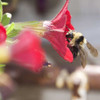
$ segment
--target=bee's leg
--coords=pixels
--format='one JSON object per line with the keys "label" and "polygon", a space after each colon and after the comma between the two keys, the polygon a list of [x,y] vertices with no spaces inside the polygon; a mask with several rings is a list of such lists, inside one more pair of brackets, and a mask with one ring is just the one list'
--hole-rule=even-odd
{"label": "bee's leg", "polygon": [[76,46],[70,46],[69,48],[71,51],[73,55],[74,59],[78,56],[79,50],[80,49]]}
{"label": "bee's leg", "polygon": [[51,63],[47,62],[46,62],[42,65],[46,67],[51,67],[52,66]]}

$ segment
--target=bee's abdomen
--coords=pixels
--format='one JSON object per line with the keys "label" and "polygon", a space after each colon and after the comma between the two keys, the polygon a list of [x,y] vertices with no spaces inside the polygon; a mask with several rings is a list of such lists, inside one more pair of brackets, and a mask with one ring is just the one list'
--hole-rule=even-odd
{"label": "bee's abdomen", "polygon": [[79,50],[77,46],[70,46],[69,48],[72,53],[74,58],[76,58],[78,54]]}

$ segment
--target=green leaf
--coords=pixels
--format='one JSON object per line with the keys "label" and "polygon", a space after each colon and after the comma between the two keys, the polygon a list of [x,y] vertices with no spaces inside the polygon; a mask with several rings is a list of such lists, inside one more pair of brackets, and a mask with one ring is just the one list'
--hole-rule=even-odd
{"label": "green leaf", "polygon": [[2,4],[1,0],[0,1],[0,21],[1,23],[3,13]]}
{"label": "green leaf", "polygon": [[3,6],[5,6],[9,4],[6,2],[1,2]]}
{"label": "green leaf", "polygon": [[3,73],[6,65],[4,64],[0,64],[0,73]]}
{"label": "green leaf", "polygon": [[1,24],[5,26],[9,24],[12,17],[13,16],[9,13],[7,13],[3,15],[1,23],[3,23]]}
{"label": "green leaf", "polygon": [[27,27],[32,26],[30,27],[39,26],[37,25],[41,22],[37,21],[31,21],[27,22],[23,22],[15,23],[15,25],[12,31],[10,33],[9,31],[8,38],[16,37],[14,36],[18,35],[21,30]]}
{"label": "green leaf", "polygon": [[0,64],[0,68],[2,68],[6,66],[5,64]]}
{"label": "green leaf", "polygon": [[6,31],[7,29],[7,35],[14,29],[15,23],[11,23],[7,28]]}

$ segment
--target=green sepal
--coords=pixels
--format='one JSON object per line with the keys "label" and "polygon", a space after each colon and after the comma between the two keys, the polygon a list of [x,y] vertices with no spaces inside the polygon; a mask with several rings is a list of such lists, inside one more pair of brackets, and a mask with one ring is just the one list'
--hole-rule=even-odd
{"label": "green sepal", "polygon": [[12,31],[11,32],[10,31],[8,35],[7,33],[7,37],[9,38],[12,38],[18,35],[22,29],[23,30],[25,28],[30,27],[28,26],[34,27],[35,26],[39,26],[37,25],[41,22],[37,21],[31,21],[27,22],[23,22],[15,23],[15,25]]}
{"label": "green sepal", "polygon": [[0,64],[0,68],[2,68],[6,66],[5,64]]}
{"label": "green sepal", "polygon": [[9,13],[5,13],[2,18],[2,22],[1,20],[2,25],[6,26],[7,25],[9,24],[12,17],[13,16]]}
{"label": "green sepal", "polygon": [[15,43],[17,41],[12,38],[7,38],[6,40],[6,44],[9,45],[11,45]]}
{"label": "green sepal", "polygon": [[2,5],[2,1],[0,0],[0,21],[1,23],[3,12]]}
{"label": "green sepal", "polygon": [[12,23],[9,25],[8,26],[6,30],[7,30],[7,35],[9,35],[12,31],[14,29],[15,23]]}
{"label": "green sepal", "polygon": [[0,73],[3,73],[6,65],[4,64],[0,64]]}
{"label": "green sepal", "polygon": [[2,2],[0,3],[4,6],[8,5],[8,3],[6,2]]}

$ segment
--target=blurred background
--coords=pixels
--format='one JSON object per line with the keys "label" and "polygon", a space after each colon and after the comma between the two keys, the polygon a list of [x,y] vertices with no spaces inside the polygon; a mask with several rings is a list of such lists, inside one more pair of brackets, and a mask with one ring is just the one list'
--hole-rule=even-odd
{"label": "blurred background", "polygon": [[[4,79],[9,80],[10,80],[9,85],[7,85],[7,88],[2,89],[2,86],[1,89],[1,94],[3,94],[3,98],[9,100],[71,100],[71,93],[73,93],[66,88],[68,87],[66,82],[65,81],[64,86],[60,87],[62,89],[59,89],[55,85],[58,77],[61,73],[62,70],[65,70],[66,77],[69,77],[69,73],[73,73],[76,69],[80,67],[79,57],[71,64],[63,60],[55,51],[47,40],[43,39],[43,47],[45,50],[47,54],[48,61],[53,63],[55,67],[45,68],[39,74],[33,73],[17,66],[13,64],[8,64],[5,70],[6,70],[6,74],[7,76],[4,75]],[[72,23],[76,30],[77,31],[82,32],[89,42],[95,46],[98,50],[99,53],[100,49],[100,33],[99,35],[100,29],[100,1],[98,0],[69,0],[69,11],[71,12],[72,18]],[[7,12],[11,12],[13,15],[12,22],[34,21],[38,20],[36,21],[50,20],[56,16],[56,15],[60,10],[63,6],[66,0],[1,0],[9,2],[9,5],[4,7],[4,11]],[[87,100],[99,100],[100,96],[100,56],[97,57],[99,58],[94,58],[89,55],[88,58],[88,64],[86,69],[84,69],[84,74],[85,74],[87,79],[88,79],[90,89],[93,89],[88,92]],[[64,75],[60,76],[63,77],[63,76]]]}

